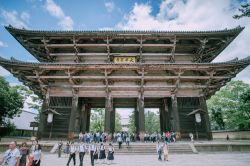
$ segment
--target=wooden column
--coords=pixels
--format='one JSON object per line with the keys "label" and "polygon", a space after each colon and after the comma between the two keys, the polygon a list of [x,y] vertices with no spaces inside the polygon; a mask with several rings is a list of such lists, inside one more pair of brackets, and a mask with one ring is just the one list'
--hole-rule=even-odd
{"label": "wooden column", "polygon": [[179,114],[178,108],[177,97],[174,95],[172,95],[171,98],[172,105],[173,121],[174,125],[173,128],[176,133],[177,139],[181,139],[180,127]]}
{"label": "wooden column", "polygon": [[168,100],[169,99],[165,98],[163,100],[163,109],[165,116],[165,130],[167,131],[171,131],[170,122],[170,116],[171,116],[168,106]]}
{"label": "wooden column", "polygon": [[83,103],[81,107],[81,125],[80,130],[82,133],[86,133],[87,131],[88,116],[88,111],[89,113],[88,106],[86,103]]}
{"label": "wooden column", "polygon": [[105,122],[104,131],[108,133],[112,132],[111,130],[112,128],[111,126],[112,122],[111,124],[111,119],[113,108],[112,99],[110,95],[109,93],[105,100]]}
{"label": "wooden column", "polygon": [[160,132],[163,133],[164,131],[163,119],[162,110],[163,109],[159,108],[159,112],[160,126]]}
{"label": "wooden column", "polygon": [[139,119],[138,127],[139,129],[139,136],[141,141],[144,141],[145,127],[145,121],[144,106],[144,98],[143,93],[140,93],[140,94],[137,101],[137,108],[139,116],[138,120]]}
{"label": "wooden column", "polygon": [[204,96],[203,96],[199,98],[200,106],[204,111],[205,111],[207,112],[203,114],[204,116],[205,122],[204,122],[206,127],[206,131],[208,140],[212,140],[213,139],[212,136],[211,128],[210,124],[209,115],[208,113],[206,101]]}
{"label": "wooden column", "polygon": [[47,109],[49,108],[50,98],[50,90],[49,88],[45,90],[45,93],[42,106],[42,111],[40,113],[39,125],[38,132],[38,138],[41,138],[44,134],[45,130],[44,132],[44,128],[47,122],[46,117],[46,116],[43,112]]}
{"label": "wooden column", "polygon": [[115,115],[116,113],[114,108],[111,112],[110,121],[110,132],[113,133],[115,132]]}
{"label": "wooden column", "polygon": [[85,110],[86,108],[86,132],[90,132],[90,124],[91,110],[91,106],[90,105],[86,105]]}
{"label": "wooden column", "polygon": [[161,107],[159,108],[160,114],[160,120],[161,128],[161,132],[166,132],[166,114],[163,107]]}
{"label": "wooden column", "polygon": [[134,112],[134,116],[135,120],[134,118],[135,124],[134,123],[135,126],[135,131],[138,136],[139,134],[139,113],[137,109],[138,108],[135,108]]}
{"label": "wooden column", "polygon": [[72,89],[72,106],[71,110],[70,119],[68,131],[68,139],[70,140],[74,139],[75,129],[75,124],[77,111],[78,105],[78,90],[76,89]]}

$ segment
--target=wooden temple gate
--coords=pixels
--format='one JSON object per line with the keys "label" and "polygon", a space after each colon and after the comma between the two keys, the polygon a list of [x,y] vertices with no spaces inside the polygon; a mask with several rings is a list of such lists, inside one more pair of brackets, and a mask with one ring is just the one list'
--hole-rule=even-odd
{"label": "wooden temple gate", "polygon": [[[105,108],[105,132],[114,132],[115,124],[115,108],[134,108],[136,130],[143,141],[145,131],[145,125],[144,108],[160,108],[160,127],[162,132],[169,131],[175,131],[178,138],[187,138],[189,133],[198,131],[200,138],[212,139],[209,118],[206,104],[206,100],[241,71],[250,64],[250,57],[241,60],[235,59],[221,63],[213,63],[212,61],[244,28],[239,27],[232,29],[217,31],[183,32],[151,31],[39,31],[19,29],[9,26],[5,28],[40,62],[33,63],[20,61],[13,58],[9,60],[1,58],[0,64],[43,99],[42,110],[53,109],[62,115],[54,116],[53,124],[48,124],[46,120],[46,114],[41,114],[39,132],[41,137],[48,137],[53,126],[52,137],[67,137],[72,139],[80,132],[89,132],[91,108]],[[202,108],[201,123],[196,127],[194,116],[188,116],[191,111]]]}

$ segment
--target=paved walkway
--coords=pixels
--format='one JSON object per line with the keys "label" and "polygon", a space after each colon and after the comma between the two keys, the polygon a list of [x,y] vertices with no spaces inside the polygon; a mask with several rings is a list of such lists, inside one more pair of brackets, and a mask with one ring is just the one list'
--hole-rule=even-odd
{"label": "paved walkway", "polygon": [[[170,166],[201,166],[199,165],[206,166],[210,166],[214,165],[219,166],[249,166],[250,160],[250,153],[202,153],[198,154],[180,154],[170,155],[169,157],[169,161],[167,162],[161,162],[157,160],[157,156],[155,155],[117,155],[116,154],[114,162],[110,165],[123,166],[161,166],[165,165]],[[44,154],[43,157],[42,166],[61,166],[65,165],[66,166],[67,161],[67,157],[57,158],[57,155],[53,154]],[[89,155],[85,155],[84,162],[84,166],[90,166],[90,159]],[[76,165],[78,166],[79,165],[79,161],[78,154],[76,158],[77,162]],[[97,166],[106,165],[108,164],[99,164],[98,162]],[[71,165],[73,166],[73,161],[71,161]]]}

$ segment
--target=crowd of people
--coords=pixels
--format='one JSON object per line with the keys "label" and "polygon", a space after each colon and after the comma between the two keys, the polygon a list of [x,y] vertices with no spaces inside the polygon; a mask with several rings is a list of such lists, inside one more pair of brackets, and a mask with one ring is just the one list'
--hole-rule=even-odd
{"label": "crowd of people", "polygon": [[[103,163],[111,164],[114,159],[114,148],[111,142],[110,144],[109,142],[108,147],[105,147],[104,143],[98,143],[92,140],[90,144],[84,143],[81,139],[80,143],[76,142],[67,142],[66,146],[64,150],[65,153],[68,154],[69,160],[68,158],[67,166],[68,166],[73,159],[73,161],[74,166],[76,163],[76,156],[78,153],[79,157],[80,166],[84,165],[83,164],[83,160],[86,153],[87,153],[90,155],[91,165],[94,166],[95,163],[98,163],[99,160],[101,165]],[[61,157],[61,150],[62,152],[61,145],[63,144],[62,141],[58,143],[58,157]]]}
{"label": "crowd of people", "polygon": [[[80,166],[84,165],[83,164],[83,160],[86,153],[90,154],[91,165],[94,166],[94,164],[99,162],[104,163],[111,164],[114,159],[114,149],[113,144],[118,143],[119,149],[122,148],[122,144],[126,143],[127,147],[129,147],[131,142],[141,141],[139,135],[133,133],[123,132],[119,132],[111,134],[108,134],[104,132],[97,132],[95,133],[80,133],[78,138],[79,140],[74,141],[69,141],[64,144],[63,141],[60,141],[57,146],[58,157],[61,157],[62,152],[64,152],[68,158],[67,166],[73,160],[74,166],[76,163],[76,156],[78,153],[79,157]],[[30,149],[24,141],[19,147],[16,142],[11,142],[8,150],[4,154],[3,159],[0,163],[3,166],[40,166],[41,161],[42,157],[42,148],[38,141],[33,141]],[[144,143],[153,142],[157,142],[157,148],[156,146],[157,154],[159,155],[158,159],[162,161],[162,152],[164,155],[164,160],[168,160],[168,143],[176,141],[176,134],[173,132],[167,132],[162,134],[158,133],[154,133],[150,134],[146,133],[144,135]],[[160,143],[163,142],[163,144]]]}
{"label": "crowd of people", "polygon": [[41,160],[41,154],[42,154],[41,150],[41,145],[37,143],[39,142],[37,140],[32,142],[31,148],[28,148],[27,144],[28,143],[24,142],[19,146],[18,147],[16,142],[11,142],[9,145],[9,149],[5,152],[3,156],[3,160],[0,163],[3,166],[40,166]]}
{"label": "crowd of people", "polygon": [[[131,142],[142,141],[140,138],[139,134],[134,133],[122,132],[116,132],[112,134],[110,132],[110,134],[103,132],[89,132],[87,133],[79,133],[79,140],[84,142],[89,143],[92,141],[94,141],[98,143],[101,142],[114,142],[112,143],[121,142],[127,142],[125,143],[129,146],[130,141]],[[176,133],[174,132],[163,132],[162,134],[158,132],[155,132],[150,134],[146,132],[144,135],[144,142],[157,142],[161,140],[164,140],[168,142],[168,143],[177,141],[176,140]]]}

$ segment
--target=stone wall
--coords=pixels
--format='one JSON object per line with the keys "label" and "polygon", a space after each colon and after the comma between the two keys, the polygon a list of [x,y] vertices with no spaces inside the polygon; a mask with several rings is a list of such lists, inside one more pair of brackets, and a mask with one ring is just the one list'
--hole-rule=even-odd
{"label": "stone wall", "polygon": [[226,139],[227,135],[228,135],[230,139],[250,139],[250,131],[214,131],[212,132],[213,136],[213,139]]}

